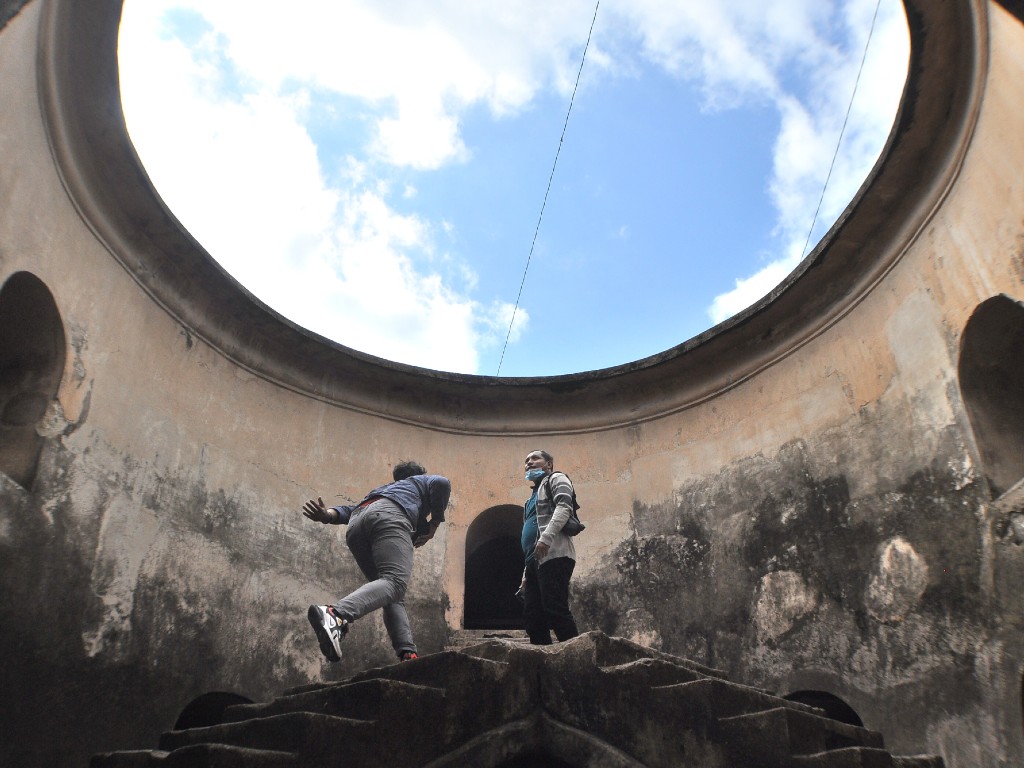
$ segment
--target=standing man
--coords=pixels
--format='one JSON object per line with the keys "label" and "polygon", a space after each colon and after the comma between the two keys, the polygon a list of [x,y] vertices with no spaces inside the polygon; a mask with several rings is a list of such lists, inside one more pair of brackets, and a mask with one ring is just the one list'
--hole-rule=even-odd
{"label": "standing man", "polygon": [[573,487],[567,475],[553,470],[553,457],[545,451],[537,450],[528,454],[525,460],[526,480],[533,483],[533,493],[525,505],[522,544],[526,563],[523,582],[524,622],[531,644],[548,645],[552,643],[550,631],[554,631],[558,641],[568,640],[579,634],[569,606],[569,584],[575,565],[575,549],[572,539],[561,531],[573,512]]}
{"label": "standing man", "polygon": [[418,658],[404,599],[412,571],[414,547],[420,547],[432,538],[442,522],[449,502],[451,487],[448,479],[439,475],[428,475],[421,465],[408,461],[396,465],[393,470],[393,482],[370,491],[358,505],[327,508],[321,498],[307,501],[302,508],[305,518],[325,524],[347,524],[346,543],[368,582],[332,605],[310,605],[307,616],[318,638],[321,651],[330,663],[339,661],[342,654],[340,644],[354,621],[379,608],[383,609],[384,623],[395,652],[402,661]]}

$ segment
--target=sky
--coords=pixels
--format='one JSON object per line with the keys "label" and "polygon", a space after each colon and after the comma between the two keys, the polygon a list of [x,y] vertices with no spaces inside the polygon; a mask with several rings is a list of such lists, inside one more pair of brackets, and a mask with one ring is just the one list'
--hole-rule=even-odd
{"label": "sky", "polygon": [[119,40],[121,91],[128,132],[156,189],[174,214],[225,270],[274,311],[321,336],[375,356],[430,369],[491,376],[549,376],[613,367],[665,351],[740,313],[787,277],[841,214],[872,168],[890,132],[905,82],[909,43],[900,0],[637,0],[493,2],[489,0],[299,0],[286,6],[261,0],[125,0]]}

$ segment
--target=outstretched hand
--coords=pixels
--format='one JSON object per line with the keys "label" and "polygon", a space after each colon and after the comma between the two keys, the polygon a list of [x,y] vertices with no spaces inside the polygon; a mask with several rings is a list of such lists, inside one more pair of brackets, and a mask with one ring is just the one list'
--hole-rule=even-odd
{"label": "outstretched hand", "polygon": [[414,547],[419,548],[431,540],[434,536],[440,524],[440,522],[431,521],[427,531],[414,537]]}
{"label": "outstretched hand", "polygon": [[331,512],[327,508],[322,499],[319,497],[315,500],[308,500],[303,506],[302,510],[304,516],[316,522],[325,523],[329,523],[332,518]]}
{"label": "outstretched hand", "polygon": [[417,548],[421,547],[432,539],[434,534],[434,529],[430,529],[430,531],[419,535],[414,538],[414,547]]}

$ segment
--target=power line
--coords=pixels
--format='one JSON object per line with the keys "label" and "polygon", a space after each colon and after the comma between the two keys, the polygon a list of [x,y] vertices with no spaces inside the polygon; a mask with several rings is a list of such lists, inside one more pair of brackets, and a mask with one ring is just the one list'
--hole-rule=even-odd
{"label": "power line", "polygon": [[872,19],[857,75],[853,89],[833,156],[811,224],[801,252],[801,260],[806,253],[809,242],[812,235],[835,164],[851,112],[854,99],[857,91],[875,26],[881,1],[877,1]]}
{"label": "power line", "polygon": [[566,133],[569,120],[589,46],[598,11],[600,0],[597,0],[586,43],[583,52],[580,65],[561,134],[541,206],[539,215],[511,319],[495,376],[499,375],[521,298],[526,277],[531,261],[553,179],[559,156]]}
{"label": "power line", "polygon": [[[566,116],[546,188],[514,308],[495,376],[499,375],[512,330],[539,232],[561,149],[564,142],[568,124],[592,35],[600,3],[598,0],[595,6],[594,12]],[[805,254],[825,196],[835,165],[851,112],[876,24],[881,0],[877,0],[854,85],[834,152],[801,254],[801,258]]]}

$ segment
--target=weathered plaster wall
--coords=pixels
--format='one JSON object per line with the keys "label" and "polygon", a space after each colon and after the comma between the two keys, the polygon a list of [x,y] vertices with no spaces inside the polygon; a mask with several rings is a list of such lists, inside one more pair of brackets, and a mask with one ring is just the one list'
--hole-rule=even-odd
{"label": "weathered plaster wall", "polygon": [[[379,618],[363,621],[347,640],[343,673],[323,666],[303,615],[306,608],[360,582],[339,529],[309,524],[297,511],[308,496],[358,498],[402,458],[415,458],[454,481],[449,524],[418,556],[408,600],[422,651],[437,651],[462,620],[466,532],[484,509],[522,501],[521,459],[530,449],[545,447],[575,480],[588,530],[579,540],[575,600],[580,626],[624,636],[725,670],[732,679],[785,693],[812,688],[841,697],[898,752],[938,752],[955,767],[1017,765],[1024,757],[1021,698],[1024,561],[1005,512],[992,505],[956,379],[961,336],[975,307],[996,294],[1024,301],[1024,27],[1000,6],[978,2],[949,3],[962,17],[910,3],[912,27],[934,47],[979,23],[977,57],[958,53],[964,81],[981,81],[962,113],[914,94],[957,74],[928,68],[911,85],[892,157],[825,245],[785,290],[733,323],[653,360],[608,373],[512,382],[420,372],[350,354],[284,325],[220,275],[126,170],[110,185],[101,156],[123,127],[108,88],[82,98],[105,116],[110,130],[65,143],[47,80],[48,13],[71,7],[67,0],[34,0],[2,30],[0,46],[0,283],[25,270],[48,286],[64,324],[68,350],[61,386],[38,431],[46,440],[35,482],[25,489],[0,474],[0,681],[1,751],[19,765],[80,765],[90,752],[151,745],[190,700],[212,690],[265,699],[291,685],[348,674],[392,659]],[[917,162],[912,149],[940,142],[946,123],[917,128],[931,110],[965,122],[946,153]],[[76,18],[75,30],[117,10],[113,1]],[[844,262],[865,263],[866,276],[842,283]],[[179,282],[193,300],[177,304],[160,286]],[[60,738],[40,737],[40,722],[61,722]],[[277,344],[298,348],[292,370]],[[893,221],[868,210],[899,209]]]}

